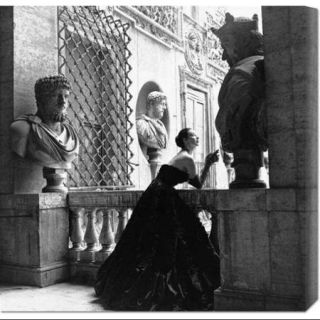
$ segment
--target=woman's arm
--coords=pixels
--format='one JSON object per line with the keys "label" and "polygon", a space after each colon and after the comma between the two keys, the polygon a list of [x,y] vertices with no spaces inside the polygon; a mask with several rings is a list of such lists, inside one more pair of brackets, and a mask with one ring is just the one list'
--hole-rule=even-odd
{"label": "woman's arm", "polygon": [[[205,160],[205,163],[201,173],[200,178],[199,177],[196,173],[194,176],[194,177],[189,179],[189,183],[193,186],[197,188],[197,189],[201,189],[206,179],[210,168],[213,163],[218,161],[219,157],[218,152],[219,154],[219,150],[217,150],[213,153],[208,154]],[[195,171],[195,164],[192,158],[192,162],[194,167],[194,173]]]}
{"label": "woman's arm", "polygon": [[192,179],[189,179],[189,184],[190,184],[196,188],[199,189],[201,189],[207,177],[209,170],[210,166],[205,164],[205,165],[202,170],[200,177],[196,174]]}

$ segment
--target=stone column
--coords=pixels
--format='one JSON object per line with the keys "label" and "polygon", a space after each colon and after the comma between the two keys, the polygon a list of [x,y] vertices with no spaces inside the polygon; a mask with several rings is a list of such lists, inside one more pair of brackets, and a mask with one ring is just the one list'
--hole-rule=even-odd
{"label": "stone column", "polygon": [[0,130],[1,167],[0,172],[2,178],[0,184],[0,194],[40,192],[45,183],[42,172],[42,167],[24,159],[21,159],[10,150],[10,141],[9,128],[12,121],[19,115],[36,112],[36,103],[34,95],[34,85],[37,79],[43,76],[58,73],[58,43],[57,20],[57,7],[49,7],[15,6],[13,7],[0,7],[0,61],[1,65],[0,86],[1,121]]}
{"label": "stone column", "polygon": [[0,125],[0,253],[0,281],[42,286],[69,279],[69,265],[67,261],[69,229],[66,195],[48,193],[44,194],[40,192],[45,183],[43,178],[42,167],[15,155],[10,149],[10,139],[9,130],[11,122],[19,115],[36,112],[36,103],[34,95],[34,85],[37,79],[43,76],[58,73],[58,52],[57,7],[11,6],[0,6],[0,104],[1,108]]}
{"label": "stone column", "polygon": [[[312,8],[295,6],[290,7],[263,7],[263,28],[265,36],[265,58],[267,113],[268,120],[270,188],[274,191],[274,196],[280,202],[277,191],[290,188],[294,189],[295,197],[292,210],[270,212],[270,221],[279,232],[278,237],[270,237],[271,252],[275,255],[272,265],[279,264],[273,271],[272,287],[290,295],[293,290],[293,283],[299,284],[301,293],[303,308],[307,308],[317,297],[317,229],[318,163],[318,11]],[[290,273],[293,269],[283,257],[290,255],[290,260],[295,266],[296,274]],[[279,279],[279,273],[283,273],[285,281]]]}
{"label": "stone column", "polygon": [[13,64],[14,54],[13,22],[13,7],[0,7],[0,87],[0,103],[1,107],[0,126],[0,177],[1,175],[0,184],[0,193],[8,193],[12,192],[14,184],[12,178],[13,174],[12,159],[12,154],[10,150],[9,129],[10,125],[13,120],[13,102],[14,68]]}
{"label": "stone column", "polygon": [[318,112],[317,107],[318,81],[317,77],[318,67],[318,37],[317,10],[307,7],[289,6],[285,7],[273,6],[262,8],[265,57],[267,120],[268,125],[270,189],[264,190],[251,189],[222,191],[218,192],[215,205],[219,215],[219,234],[222,282],[220,289],[215,292],[215,310],[281,310],[285,311],[306,310],[317,300],[318,282],[317,228],[318,148]]}
{"label": "stone column", "polygon": [[313,188],[317,186],[317,146],[318,104],[317,98],[318,84],[317,65],[318,61],[317,10],[305,7],[263,7],[263,28],[265,36],[265,57],[266,91],[268,126],[268,136],[270,144],[269,154],[270,162],[270,188],[296,187]]}

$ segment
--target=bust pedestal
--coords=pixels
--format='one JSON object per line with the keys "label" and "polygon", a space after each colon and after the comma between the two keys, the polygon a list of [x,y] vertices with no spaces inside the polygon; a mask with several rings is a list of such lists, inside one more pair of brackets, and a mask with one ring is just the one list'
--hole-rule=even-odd
{"label": "bust pedestal", "polygon": [[151,175],[152,180],[155,178],[158,172],[159,166],[160,168],[161,162],[162,150],[160,149],[147,148],[147,154],[149,158],[148,161],[150,165]]}
{"label": "bust pedestal", "polygon": [[234,161],[232,165],[235,170],[235,180],[229,184],[230,189],[253,188],[266,188],[266,183],[260,179],[259,172],[263,164],[263,152],[259,150],[249,149],[240,149],[233,152],[234,157]]}
{"label": "bust pedestal", "polygon": [[67,193],[68,189],[64,184],[67,178],[67,174],[64,169],[60,169],[44,167],[43,170],[43,177],[47,180],[47,184],[42,190],[43,193],[54,192]]}

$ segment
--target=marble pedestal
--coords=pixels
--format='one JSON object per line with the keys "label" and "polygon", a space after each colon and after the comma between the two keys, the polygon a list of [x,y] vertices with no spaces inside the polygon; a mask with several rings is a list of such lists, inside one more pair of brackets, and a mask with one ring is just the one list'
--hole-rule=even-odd
{"label": "marble pedestal", "polygon": [[67,259],[68,255],[69,227],[69,217],[66,200],[66,195],[54,193],[40,193],[38,194],[0,195],[0,232],[1,236],[0,249],[0,281],[2,282],[37,286],[44,287],[59,282],[69,280],[69,267]]}

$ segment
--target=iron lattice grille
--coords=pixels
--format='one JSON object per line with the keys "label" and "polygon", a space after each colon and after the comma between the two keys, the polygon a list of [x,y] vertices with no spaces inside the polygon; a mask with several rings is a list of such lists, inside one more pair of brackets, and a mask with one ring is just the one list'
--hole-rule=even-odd
{"label": "iron lattice grille", "polygon": [[94,7],[78,7],[59,7],[58,12],[59,34],[59,72],[65,75],[71,83],[73,93],[70,98],[69,116],[73,126],[77,129],[80,139],[80,154],[78,160],[69,172],[69,187],[116,186],[124,186],[133,185],[130,176],[133,170],[130,160],[134,154],[129,150],[133,140],[129,133],[133,125],[129,118],[132,112],[129,102],[133,96],[129,93],[129,88],[132,82],[127,75],[132,68],[127,62],[132,53],[128,50],[128,44],[131,40],[127,33],[129,26],[109,16],[102,10],[98,10]]}

